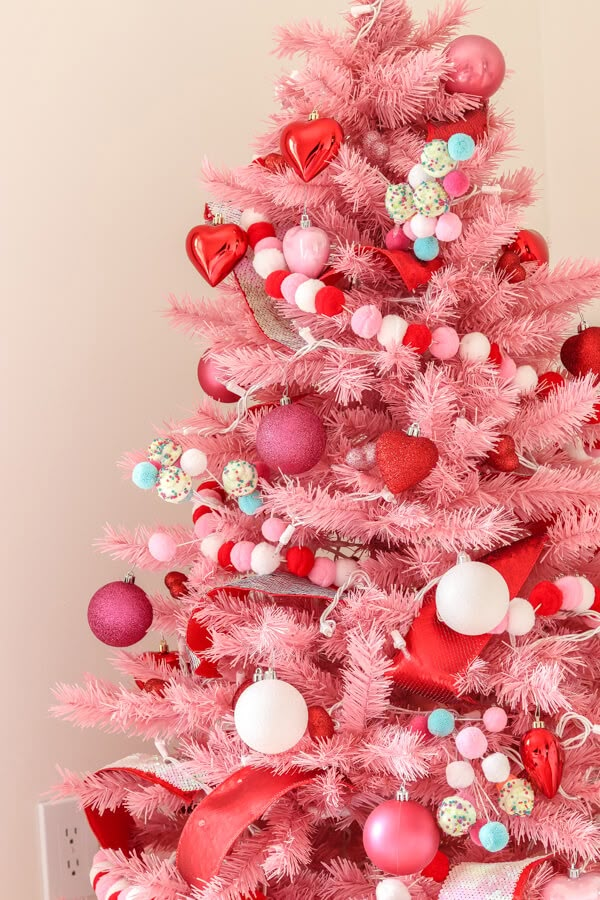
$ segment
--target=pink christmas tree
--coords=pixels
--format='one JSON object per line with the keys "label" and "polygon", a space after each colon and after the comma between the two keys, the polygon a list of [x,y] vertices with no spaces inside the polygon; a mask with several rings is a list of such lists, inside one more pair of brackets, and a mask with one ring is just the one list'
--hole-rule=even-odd
{"label": "pink christmas tree", "polygon": [[[101,588],[89,604],[90,627],[108,646],[130,647],[151,628],[178,649],[114,651],[122,685],[96,680],[57,688],[58,712],[83,727],[92,726],[155,742],[156,752],[135,755],[94,774],[65,774],[63,792],[78,795],[101,845],[91,880],[102,900],[259,900],[401,900],[405,898],[562,897],[558,872],[573,863],[590,871],[567,882],[569,896],[595,896],[600,841],[599,686],[600,475],[596,468],[600,435],[600,328],[575,328],[574,316],[600,289],[600,264],[564,261],[549,266],[545,239],[525,227],[536,181],[529,168],[503,175],[499,167],[514,144],[511,126],[490,100],[505,76],[502,53],[484,37],[454,38],[466,15],[462,0],[415,23],[405,0],[379,0],[349,11],[340,33],[309,22],[279,29],[279,55],[304,54],[305,67],[277,81],[280,110],[256,145],[261,156],[231,172],[206,165],[207,221],[190,231],[186,248],[195,267],[220,293],[202,300],[170,298],[172,323],[205,344],[197,374],[206,396],[189,420],[169,424],[122,464],[137,486],[157,492],[156,503],[181,501],[181,525],[107,531],[99,545],[136,575]],[[165,573],[165,591],[148,598],[143,590],[145,570]]]}

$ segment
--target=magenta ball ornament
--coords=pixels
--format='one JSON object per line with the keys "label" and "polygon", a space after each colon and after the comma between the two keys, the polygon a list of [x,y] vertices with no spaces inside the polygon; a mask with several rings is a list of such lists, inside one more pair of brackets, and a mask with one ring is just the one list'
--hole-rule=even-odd
{"label": "magenta ball ornament", "polygon": [[256,449],[261,459],[274,470],[279,470],[286,475],[294,475],[309,471],[320,459],[326,447],[326,433],[321,419],[309,409],[297,403],[279,406],[265,415],[258,428],[256,438]]}
{"label": "magenta ball ornament", "polygon": [[498,46],[488,38],[478,35],[463,35],[450,42],[446,49],[447,60],[452,64],[453,69],[444,86],[449,93],[465,93],[488,99],[499,89],[503,82],[506,70],[505,58]]}
{"label": "magenta ball ornament", "polygon": [[222,382],[222,376],[213,360],[207,356],[202,356],[198,363],[197,374],[199,385],[205,393],[214,400],[225,403],[235,403],[240,396],[228,390]]}
{"label": "magenta ball ornament", "polygon": [[386,873],[394,875],[411,875],[419,872],[429,864],[438,851],[440,836],[434,817],[427,809],[418,803],[410,800],[389,800],[382,803],[371,812],[365,823],[363,831],[363,844],[368,857],[372,862]]}
{"label": "magenta ball ornament", "polygon": [[145,592],[135,584],[131,576],[125,580],[110,582],[97,590],[91,598],[88,608],[88,623],[93,634],[104,644],[115,647],[128,647],[140,641],[146,634],[151,626],[153,619],[152,606]]}

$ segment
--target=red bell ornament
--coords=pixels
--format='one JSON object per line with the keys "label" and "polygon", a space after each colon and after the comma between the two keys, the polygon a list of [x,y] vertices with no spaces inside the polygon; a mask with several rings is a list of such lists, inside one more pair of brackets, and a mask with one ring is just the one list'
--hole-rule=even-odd
{"label": "red bell ornament", "polygon": [[523,735],[521,739],[520,750],[522,761],[529,780],[535,788],[549,798],[553,798],[557,793],[561,783],[564,763],[564,751],[558,737],[546,728],[541,720],[536,719],[532,728]]}
{"label": "red bell ornament", "polygon": [[514,240],[506,249],[511,252],[515,253],[518,257],[521,263],[535,262],[538,266],[549,262],[549,250],[547,242],[541,233],[532,229],[522,229],[517,234]]}
{"label": "red bell ornament", "polygon": [[327,167],[332,160],[337,156],[344,140],[344,133],[338,122],[331,118],[319,118],[317,113],[312,113],[309,121],[299,121],[291,123],[282,131],[280,141],[280,149],[283,157],[300,177],[305,182],[309,182]]}
{"label": "red bell ornament", "polygon": [[575,376],[583,376],[589,373],[600,375],[600,327],[586,327],[580,326],[578,333],[568,338],[562,346],[560,356],[563,364],[569,373]]}
{"label": "red bell ornament", "polygon": [[217,286],[230,273],[245,254],[248,246],[248,238],[246,233],[237,225],[233,223],[222,223],[215,217],[215,224],[195,226],[189,233],[186,240],[186,248],[189,259],[205,280],[213,287]]}

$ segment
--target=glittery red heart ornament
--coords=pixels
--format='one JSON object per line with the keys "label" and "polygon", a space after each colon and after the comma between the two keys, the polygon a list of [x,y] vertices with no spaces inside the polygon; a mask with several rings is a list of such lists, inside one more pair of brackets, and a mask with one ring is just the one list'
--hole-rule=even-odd
{"label": "glittery red heart ornament", "polygon": [[383,432],[376,442],[376,461],[385,483],[389,490],[396,494],[405,491],[419,483],[430,473],[437,463],[439,456],[437,448],[434,442],[427,438],[396,431]]}
{"label": "glittery red heart ornament", "polygon": [[509,435],[501,435],[494,450],[490,451],[487,457],[487,461],[491,466],[499,471],[506,472],[513,472],[519,467],[519,460],[515,448],[515,444],[513,438]]}
{"label": "glittery red heart ornament", "polygon": [[338,122],[331,118],[324,117],[306,121],[293,122],[283,129],[280,139],[280,148],[282,156],[305,182],[309,182],[327,167],[338,154],[344,139],[344,133]]}
{"label": "glittery red heart ornament", "polygon": [[333,720],[326,710],[320,706],[310,706],[308,709],[308,731],[309,735],[313,741],[320,739],[330,739],[334,734],[335,730]]}
{"label": "glittery red heart ornament", "polygon": [[165,575],[164,580],[165,585],[174,599],[179,599],[189,593],[187,585],[188,577],[183,573],[176,571],[170,571]]}
{"label": "glittery red heart ornament", "polygon": [[496,264],[496,270],[501,274],[511,283],[517,283],[523,281],[526,277],[526,272],[517,253],[506,249],[499,258]]}
{"label": "glittery red heart ornament", "polygon": [[202,276],[211,286],[215,287],[230,273],[245,254],[248,246],[248,239],[246,233],[237,225],[233,223],[214,225],[203,225],[197,226],[190,231],[186,240],[186,248],[189,259]]}
{"label": "glittery red heart ornament", "polygon": [[600,376],[600,327],[593,326],[584,329],[566,340],[561,349],[560,357],[564,366],[572,375],[581,376],[591,373]]}

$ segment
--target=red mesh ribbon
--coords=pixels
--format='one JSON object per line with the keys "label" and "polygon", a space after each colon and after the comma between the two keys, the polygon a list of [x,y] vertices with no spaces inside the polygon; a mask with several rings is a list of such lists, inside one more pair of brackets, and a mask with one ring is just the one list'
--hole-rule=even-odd
{"label": "red mesh ribbon", "polygon": [[382,247],[376,247],[364,244],[360,249],[369,250],[381,256],[392,264],[401,277],[407,289],[412,292],[428,283],[434,272],[442,267],[443,261],[439,258],[426,262],[420,260],[410,251],[392,251]]}
{"label": "red mesh ribbon", "polygon": [[[398,653],[388,673],[398,685],[405,689],[442,702],[452,702],[458,695],[457,681],[480,654],[493,635],[467,636],[458,634],[438,620],[435,602],[435,587],[427,594],[421,611],[415,619],[405,639],[409,658],[402,652]],[[511,598],[517,596],[538,560],[547,537],[543,534],[526,538],[489,554],[480,560],[492,566],[505,578],[509,588]]]}
{"label": "red mesh ribbon", "polygon": [[304,772],[296,768],[283,774],[277,774],[270,770],[245,767],[235,772],[213,791],[202,799],[189,818],[181,834],[177,851],[177,863],[180,873],[192,886],[200,887],[218,874],[221,864],[234,843],[251,824],[262,816],[274,802],[292,790],[312,781],[320,772]]}
{"label": "red mesh ribbon", "polygon": [[448,140],[454,133],[464,133],[469,135],[477,142],[486,136],[488,128],[488,114],[487,103],[483,106],[465,113],[464,118],[455,122],[428,122],[426,128],[426,138],[427,142],[437,139]]}

